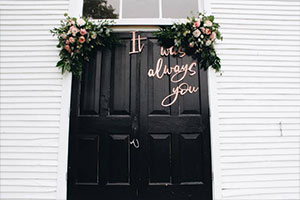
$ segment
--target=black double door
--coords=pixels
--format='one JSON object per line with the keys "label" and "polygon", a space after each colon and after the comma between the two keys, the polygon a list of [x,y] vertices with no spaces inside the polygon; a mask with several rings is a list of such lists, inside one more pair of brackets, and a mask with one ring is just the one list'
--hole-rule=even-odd
{"label": "black double door", "polygon": [[128,54],[132,49],[131,33],[119,33],[122,43],[111,49],[99,49],[85,68],[81,80],[73,79],[72,92],[68,173],[68,200],[207,200],[211,200],[212,192],[209,119],[207,80],[207,73],[195,67],[197,74],[193,76],[186,75],[184,82],[199,87],[197,93],[180,95],[173,105],[165,107],[160,104],[164,97],[172,93],[172,88],[176,88],[180,83],[172,83],[168,74],[161,79],[148,77],[148,70],[155,67],[158,59],[162,57],[164,64],[169,66],[180,65],[193,62],[192,57],[184,56],[183,58],[170,56],[161,56],[159,46],[156,39],[149,33],[140,33],[142,37],[148,37],[141,42],[145,45],[141,52],[136,54]]}

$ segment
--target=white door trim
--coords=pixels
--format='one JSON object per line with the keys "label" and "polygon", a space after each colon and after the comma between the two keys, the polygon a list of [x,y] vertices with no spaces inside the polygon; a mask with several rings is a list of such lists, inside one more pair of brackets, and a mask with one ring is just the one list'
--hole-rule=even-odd
{"label": "white door trim", "polygon": [[[57,200],[67,200],[67,188],[68,154],[69,130],[70,103],[71,99],[71,93],[72,73],[67,73],[63,75],[62,90],[61,110],[60,117],[61,115],[60,124],[59,146],[58,153],[58,163],[57,186]],[[68,15],[78,17],[81,15],[83,6],[83,0],[69,0],[69,8]]]}
{"label": "white door trim", "polygon": [[[208,88],[209,98],[210,120],[210,126],[211,148],[212,170],[213,183],[212,181],[213,189],[213,200],[221,200],[222,198],[221,182],[220,163],[220,153],[219,130],[219,123],[218,117],[219,119],[217,92],[217,77],[219,74],[215,72],[215,70],[210,69],[208,72]],[[212,0],[204,0],[203,3],[204,3],[203,7],[206,12],[206,16],[207,15],[213,14],[211,12],[211,4]]]}

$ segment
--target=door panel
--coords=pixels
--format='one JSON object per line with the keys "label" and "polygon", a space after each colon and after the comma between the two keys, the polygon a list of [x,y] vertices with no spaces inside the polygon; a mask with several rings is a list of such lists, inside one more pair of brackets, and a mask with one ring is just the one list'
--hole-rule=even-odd
{"label": "door panel", "polygon": [[[147,76],[148,70],[156,67],[157,60],[161,58],[160,47],[152,33],[141,33],[142,37],[147,37],[147,40],[143,41],[144,47],[142,52],[138,54],[130,54],[131,34],[118,34],[123,43],[111,49],[100,49],[93,55],[89,65],[85,67],[81,81],[73,79],[72,94],[69,157],[68,188],[68,200],[94,200],[98,199],[109,200],[132,200],[136,199],[147,200],[201,200],[211,200],[210,138],[209,133],[207,81],[207,73],[199,69],[199,66],[195,67],[196,74],[192,76],[187,75],[184,80],[177,83],[171,82],[171,77],[167,75],[160,79]],[[199,86],[199,91],[192,94],[180,95],[173,105],[168,107],[161,106],[161,101],[183,82],[195,86]],[[186,56],[182,58],[170,56],[163,56],[162,61],[169,68],[177,64],[181,66],[194,62],[193,58]],[[172,102],[171,98],[165,102]],[[133,140],[136,148],[131,144]]]}
{"label": "door panel", "polygon": [[[208,98],[207,93],[203,93],[199,91],[206,91],[207,83],[201,80],[206,80],[206,73],[197,65],[195,69],[196,73],[194,76],[187,75],[183,80],[177,83],[172,82],[170,76],[164,76],[162,79],[154,78],[141,78],[141,99],[142,105],[140,109],[141,131],[140,137],[142,138],[140,154],[146,155],[140,163],[142,170],[141,181],[139,188],[140,199],[162,199],[166,200],[171,199],[211,199],[211,180],[209,134],[208,113]],[[160,47],[155,39],[149,39],[143,51],[143,54],[149,54],[148,59],[141,57],[141,63],[138,67],[141,69],[140,76],[145,77],[149,69],[155,68],[156,62],[160,57]],[[173,88],[175,88],[184,82],[193,86],[199,86],[198,92],[191,94],[179,95],[177,101],[169,107],[161,107],[161,100],[173,92]],[[181,67],[196,61],[191,57],[185,56],[182,58],[169,56],[163,58],[163,65],[167,65],[169,69],[177,64]],[[180,79],[182,75],[177,75],[176,79]],[[173,100],[169,98],[169,103]]]}
{"label": "door panel", "polygon": [[100,49],[93,55],[89,65],[84,68],[82,80],[73,79],[72,94],[71,121],[69,153],[68,199],[80,200],[109,199],[118,199],[131,200],[135,198],[137,181],[136,166],[136,160],[131,159],[138,152],[130,146],[130,140],[132,136],[132,121],[137,112],[136,101],[136,65],[132,63],[133,56],[129,56],[130,46],[130,39],[125,37],[122,40],[122,45],[117,46],[112,49]]}
{"label": "door panel", "polygon": [[[76,184],[97,184],[98,182],[98,161],[99,153],[98,155],[99,149],[99,145],[98,136],[96,135],[79,135],[77,139],[77,151],[78,149],[77,156],[77,175]],[[86,156],[89,155],[88,157]]]}
{"label": "door panel", "polygon": [[[170,115],[170,107],[162,107],[161,104],[162,99],[169,94],[170,88],[170,78],[169,76],[165,76],[161,79],[148,79],[147,74],[147,73],[144,69],[143,72],[142,77],[148,81],[148,94],[149,98],[148,105],[149,110],[148,111],[149,114],[159,114]],[[145,66],[139,66],[147,70],[147,66],[151,67],[151,68],[156,66],[156,61],[161,57],[160,54],[160,47],[154,44],[156,44],[156,40],[154,39],[149,39],[146,46],[143,51],[144,54],[148,53],[147,59],[148,63],[147,62]],[[163,61],[164,63],[168,63],[169,58],[164,56]],[[146,47],[151,50],[150,51],[146,51]]]}
{"label": "door panel", "polygon": [[169,184],[172,182],[171,177],[172,172],[171,171],[171,134],[149,134],[149,184],[164,183]]}

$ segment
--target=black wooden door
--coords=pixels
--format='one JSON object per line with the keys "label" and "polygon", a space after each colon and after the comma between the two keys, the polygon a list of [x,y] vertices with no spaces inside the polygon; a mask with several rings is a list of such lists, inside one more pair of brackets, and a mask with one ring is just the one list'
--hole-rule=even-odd
{"label": "black wooden door", "polygon": [[185,76],[184,83],[200,87],[197,93],[180,95],[172,106],[164,107],[160,102],[182,82],[174,83],[170,81],[170,76],[165,76],[160,79],[147,77],[148,70],[154,68],[158,59],[162,58],[165,65],[171,67],[177,64],[181,66],[195,61],[190,57],[186,56],[182,58],[170,56],[160,56],[160,47],[151,33],[139,33],[147,39],[141,42],[145,45],[141,53],[129,54],[131,47],[131,34],[118,34],[123,44],[115,46],[112,50],[106,49],[99,49],[95,54],[89,65],[84,70],[83,76],[81,81],[74,79],[72,87],[71,118],[69,146],[68,200],[132,200],[136,199],[147,200],[208,200],[212,199],[209,123],[207,81],[207,73],[195,67],[196,76]]}

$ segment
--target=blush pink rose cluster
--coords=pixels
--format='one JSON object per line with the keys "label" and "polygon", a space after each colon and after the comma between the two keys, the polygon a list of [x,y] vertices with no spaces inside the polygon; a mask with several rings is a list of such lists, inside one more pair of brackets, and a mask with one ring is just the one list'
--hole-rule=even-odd
{"label": "blush pink rose cluster", "polygon": [[58,37],[59,43],[57,46],[61,49],[60,56],[61,60],[57,63],[57,67],[62,68],[62,72],[66,71],[64,70],[70,71],[75,73],[75,75],[80,76],[82,70],[82,66],[84,63],[89,61],[89,56],[94,48],[97,46],[105,46],[106,42],[111,40],[110,37],[111,29],[109,29],[109,22],[105,20],[103,21],[99,21],[99,25],[94,23],[85,18],[72,18],[66,15],[66,19],[61,21],[61,27],[57,28],[54,28],[51,32]]}
{"label": "blush pink rose cluster", "polygon": [[[65,39],[65,44],[64,49],[70,54],[72,54],[74,50],[81,48],[83,43],[86,42],[87,36],[88,31],[84,28],[79,28],[79,23],[77,19],[77,22],[78,26],[76,26],[76,23],[72,21],[71,20],[68,24],[70,25],[68,32],[65,34],[66,33],[61,34],[61,37],[64,41]],[[80,24],[84,24],[86,23],[81,22],[85,20],[81,19]],[[83,26],[85,25],[80,25]],[[93,39],[92,36],[91,38]],[[91,40],[90,38],[89,40]]]}
{"label": "blush pink rose cluster", "polygon": [[[92,40],[95,40],[97,37],[97,33],[94,31],[90,31],[86,30],[91,26],[85,26],[88,25],[87,20],[82,18],[76,19],[70,19],[72,18],[68,19],[66,25],[65,23],[66,28],[64,32],[59,35],[60,39],[61,39],[64,46],[64,50],[68,53],[72,55],[76,52],[77,53],[78,53],[85,43],[92,43]],[[93,44],[89,47],[94,48]]]}
{"label": "blush pink rose cluster", "polygon": [[222,40],[221,34],[219,31],[219,24],[215,22],[214,16],[207,16],[201,13],[196,16],[188,17],[186,23],[176,23],[171,26],[167,27],[162,27],[157,34],[160,44],[165,47],[169,47],[173,45],[175,49],[179,49],[184,50],[187,55],[191,55],[198,58],[199,62],[203,63],[202,66],[206,69],[212,66],[217,72],[220,68],[220,59],[216,55],[214,47],[216,40]]}
{"label": "blush pink rose cluster", "polygon": [[[196,30],[193,30],[193,36],[196,38],[204,39],[203,41],[199,41],[202,42],[207,46],[210,46],[216,38],[216,32],[215,32],[213,27],[213,23],[208,19],[203,22],[201,18],[197,18],[193,23],[193,28]],[[190,47],[192,46],[194,47],[195,42],[190,42]],[[209,37],[206,37],[207,36]]]}

